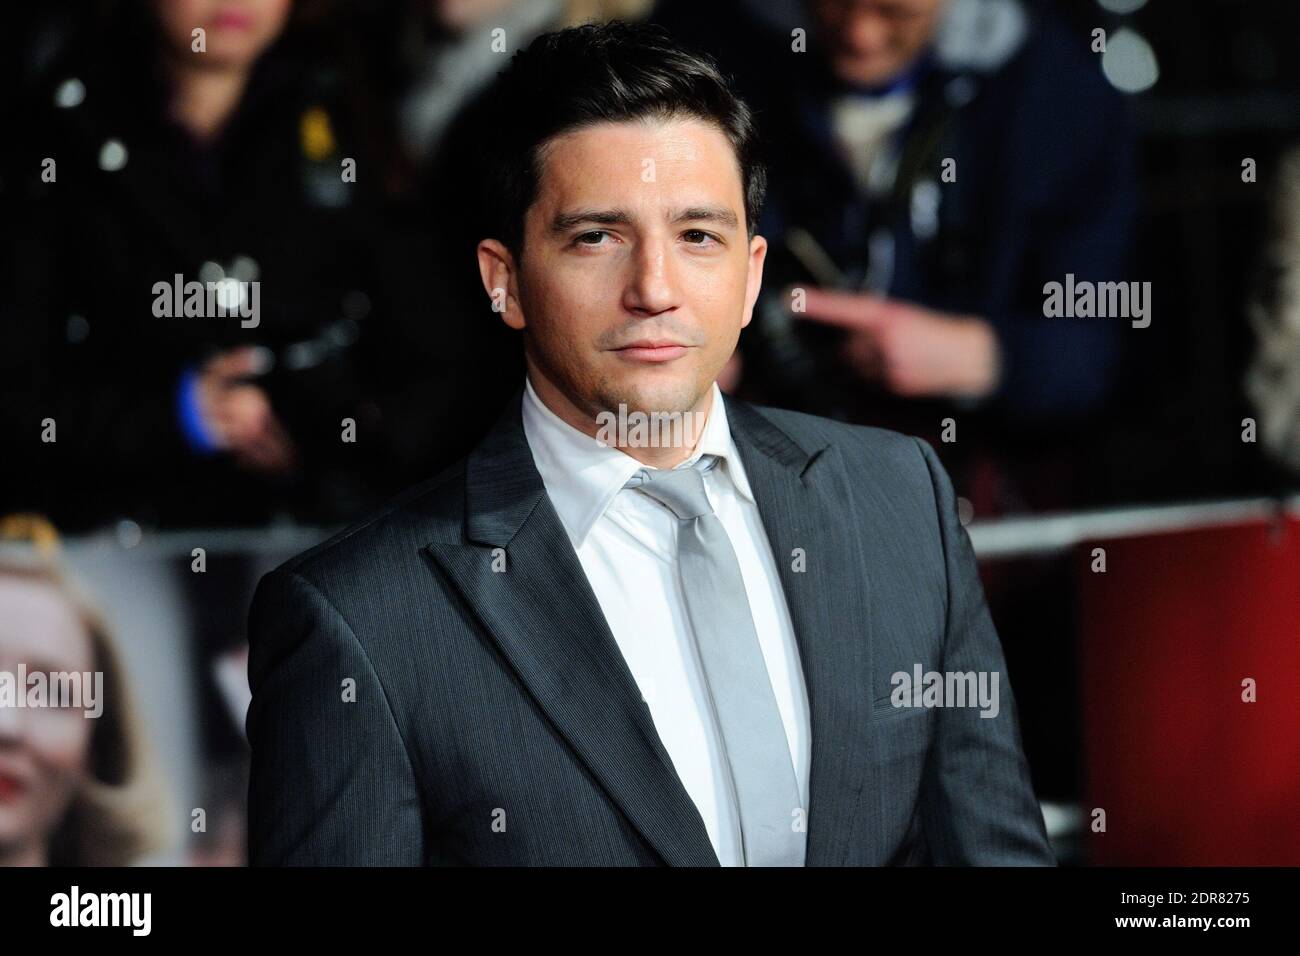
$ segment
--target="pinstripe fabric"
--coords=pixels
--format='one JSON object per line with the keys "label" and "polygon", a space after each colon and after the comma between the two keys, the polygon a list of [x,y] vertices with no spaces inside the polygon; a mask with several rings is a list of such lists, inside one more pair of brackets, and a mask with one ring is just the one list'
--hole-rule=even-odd
{"label": "pinstripe fabric", "polygon": [[[718,865],[701,818],[678,779],[533,464],[518,412],[522,392],[470,457],[402,496],[381,513],[283,565],[260,581],[250,617],[250,739],[249,848],[254,865]],[[727,413],[768,534],[794,622],[813,717],[807,865],[953,864],[1052,865],[1052,859],[1022,753],[1014,699],[950,483],[929,445],[900,435],[752,405],[727,397]],[[922,669],[999,671],[1002,711],[990,720],[973,709],[895,709],[889,704],[890,675]]]}

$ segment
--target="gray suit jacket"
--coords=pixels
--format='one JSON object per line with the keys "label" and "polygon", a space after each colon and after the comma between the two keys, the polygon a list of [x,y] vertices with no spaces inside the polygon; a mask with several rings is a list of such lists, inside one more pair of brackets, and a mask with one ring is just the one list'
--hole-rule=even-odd
{"label": "gray suit jacket", "polygon": [[[535,468],[515,400],[474,452],[439,476],[408,491],[384,511],[288,562],[261,579],[251,611],[249,851],[252,864],[719,865],[700,815],[684,789]],[[1027,769],[1003,658],[948,478],[928,444],[894,433],[749,404],[727,396],[727,412],[776,560],[798,643],[812,713],[807,865],[1054,864]],[[994,671],[1000,673],[1000,715],[988,719],[973,708],[896,708],[890,705],[892,673],[924,671]]]}

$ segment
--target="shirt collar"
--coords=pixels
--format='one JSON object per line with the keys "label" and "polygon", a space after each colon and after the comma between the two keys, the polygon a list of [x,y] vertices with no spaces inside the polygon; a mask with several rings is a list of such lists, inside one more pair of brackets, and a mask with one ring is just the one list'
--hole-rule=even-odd
{"label": "shirt collar", "polygon": [[[602,445],[593,437],[569,425],[543,403],[526,375],[522,408],[522,419],[526,437],[547,492],[575,548],[580,547],[594,525],[634,474],[645,466],[618,448]],[[712,403],[701,438],[693,454],[678,467],[690,467],[704,454],[718,455],[723,466],[714,471],[727,474],[736,490],[752,504],[754,497],[729,427],[723,395],[715,382],[712,386]]]}

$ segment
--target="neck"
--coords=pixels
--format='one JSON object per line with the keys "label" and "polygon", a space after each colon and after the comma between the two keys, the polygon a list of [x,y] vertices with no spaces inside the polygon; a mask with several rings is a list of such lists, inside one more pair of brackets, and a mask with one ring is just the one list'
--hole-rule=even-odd
{"label": "neck", "polygon": [[175,89],[170,106],[171,116],[201,142],[211,141],[226,124],[235,111],[247,85],[250,70],[245,67],[215,68],[201,68],[188,61],[173,64],[172,71]]}
{"label": "neck", "polygon": [[[713,388],[708,388],[692,409],[680,413],[680,424],[673,415],[659,433],[681,438],[679,442],[670,441],[653,444],[622,442],[618,439],[631,439],[634,422],[629,422],[626,431],[618,426],[618,409],[587,412],[577,406],[529,361],[528,378],[542,403],[568,425],[596,439],[600,439],[641,463],[656,468],[671,468],[689,458],[698,444],[712,410]],[[658,427],[647,411],[647,432]],[[597,415],[614,417],[612,422],[597,420]],[[629,420],[636,410],[629,408],[626,413]]]}
{"label": "neck", "polygon": [[26,844],[0,845],[0,867],[43,867],[47,865],[47,851],[42,841],[37,840]]}

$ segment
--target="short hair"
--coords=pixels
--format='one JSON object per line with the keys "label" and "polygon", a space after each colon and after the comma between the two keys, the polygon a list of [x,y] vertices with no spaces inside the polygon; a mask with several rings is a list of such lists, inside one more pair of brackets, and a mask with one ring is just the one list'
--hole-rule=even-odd
{"label": "short hair", "polygon": [[766,173],[752,111],[734,91],[714,60],[704,54],[686,50],[659,26],[616,21],[583,25],[541,35],[511,59],[486,96],[494,124],[487,135],[485,197],[490,229],[516,256],[522,251],[525,213],[537,196],[540,148],[559,135],[598,123],[691,117],[713,124],[725,135],[734,150],[742,181],[748,235],[753,237],[766,192]]}

